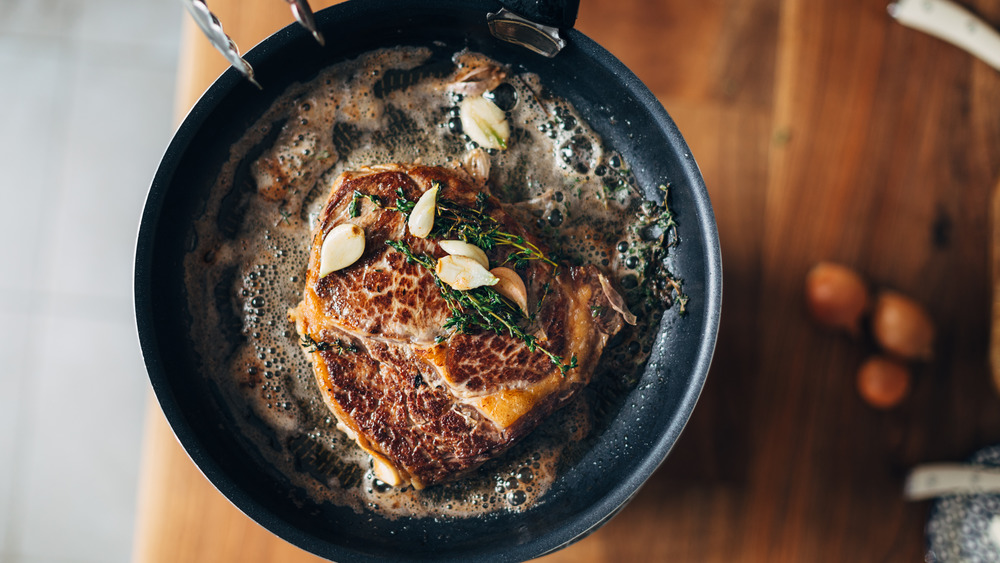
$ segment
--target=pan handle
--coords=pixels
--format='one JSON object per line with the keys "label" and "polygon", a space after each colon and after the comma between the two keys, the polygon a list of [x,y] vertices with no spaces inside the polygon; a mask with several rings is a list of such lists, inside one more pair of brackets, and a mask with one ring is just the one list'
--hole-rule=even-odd
{"label": "pan handle", "polygon": [[572,28],[576,22],[580,0],[500,0],[500,4],[518,15],[535,23],[562,29]]}

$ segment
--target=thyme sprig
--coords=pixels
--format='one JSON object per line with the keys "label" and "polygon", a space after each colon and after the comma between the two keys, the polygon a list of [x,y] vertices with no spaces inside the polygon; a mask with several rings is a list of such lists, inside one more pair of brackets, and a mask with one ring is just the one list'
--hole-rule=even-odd
{"label": "thyme sprig", "polygon": [[376,195],[364,193],[357,190],[354,190],[351,201],[348,207],[348,215],[353,218],[360,216],[360,203],[362,199],[367,199],[380,208],[382,205],[381,199]]}
{"label": "thyme sprig", "polygon": [[639,219],[639,227],[644,229],[653,228],[659,232],[659,242],[669,248],[679,244],[679,238],[677,234],[678,225],[671,210],[668,206],[669,186],[660,184],[657,188],[663,192],[663,202],[661,206],[650,201],[644,202]]}
{"label": "thyme sprig", "polygon": [[[481,192],[477,195],[475,205],[470,207],[442,198],[437,200],[435,221],[431,236],[441,239],[458,239],[488,251],[498,246],[509,246],[515,249],[507,255],[502,265],[511,264],[518,269],[525,268],[530,260],[542,260],[557,269],[558,264],[544,253],[535,245],[521,236],[502,230],[500,222],[488,213],[488,198],[485,193]],[[389,210],[398,211],[408,218],[416,202],[409,200],[402,188],[397,188],[396,193],[395,206],[385,207],[380,197],[355,190],[348,208],[348,216],[357,218],[360,214],[360,204],[362,199],[367,199],[377,206]],[[432,187],[441,188],[439,182],[432,182]]]}
{"label": "thyme sprig", "polygon": [[397,211],[401,212],[404,216],[408,217],[415,204],[407,199],[402,188],[397,188],[396,193],[395,206],[391,207],[384,207],[381,199],[379,196],[354,190],[351,201],[348,207],[348,215],[353,218],[360,216],[360,204],[362,199],[367,199],[372,202],[375,206],[389,210]]}
{"label": "thyme sprig", "polygon": [[408,200],[402,188],[401,187],[396,190],[397,197],[395,201],[395,206],[387,209],[398,211],[408,218],[416,204],[416,202]]}
{"label": "thyme sprig", "polygon": [[487,251],[499,246],[509,246],[516,249],[507,256],[502,264],[512,264],[519,269],[526,267],[529,260],[541,260],[557,268],[557,263],[547,256],[535,245],[521,236],[502,230],[500,222],[487,212],[488,199],[485,193],[480,192],[473,207],[464,206],[446,199],[439,199],[437,203],[437,215],[431,235],[440,238],[455,238],[479,247]]}
{"label": "thyme sprig", "polygon": [[647,232],[647,237],[653,237],[654,244],[649,244],[639,253],[642,264],[638,269],[643,281],[641,285],[646,298],[650,300],[665,300],[669,305],[676,302],[678,306],[678,314],[685,315],[688,298],[682,287],[683,281],[673,276],[667,268],[666,261],[668,250],[679,244],[678,226],[673,213],[668,206],[669,186],[660,184],[659,189],[664,192],[662,205],[658,205],[650,201],[644,202],[635,228],[640,232]]}
{"label": "thyme sprig", "polygon": [[539,297],[538,304],[535,311],[541,311],[545,299],[551,291],[551,286],[550,282],[546,282],[542,287],[541,292],[541,296]]}
{"label": "thyme sprig", "polygon": [[300,338],[300,344],[307,353],[335,350],[340,355],[347,353],[357,353],[360,349],[355,345],[338,339],[332,343],[327,342],[317,341],[307,334],[303,334]]}
{"label": "thyme sprig", "polygon": [[547,355],[553,363],[559,367],[561,373],[564,377],[568,370],[578,366],[575,354],[566,364],[563,357],[555,354],[539,343],[536,336],[526,333],[519,325],[519,320],[525,316],[518,306],[501,295],[491,287],[483,286],[465,291],[455,290],[443,282],[436,274],[434,259],[428,255],[415,253],[405,242],[389,240],[385,243],[405,256],[408,263],[420,265],[429,271],[451,311],[451,316],[445,321],[444,328],[459,333],[470,333],[477,329],[486,329],[498,334],[507,333],[513,338],[523,341],[531,352],[539,351]]}

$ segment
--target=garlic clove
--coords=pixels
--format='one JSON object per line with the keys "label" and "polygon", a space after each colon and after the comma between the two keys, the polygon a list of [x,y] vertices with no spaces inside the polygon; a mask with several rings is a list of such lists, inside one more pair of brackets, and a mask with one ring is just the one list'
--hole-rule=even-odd
{"label": "garlic clove", "polygon": [[409,216],[407,225],[411,235],[420,238],[426,238],[430,233],[433,228],[436,212],[436,203],[438,187],[434,186],[423,193],[414,206]]}
{"label": "garlic clove", "polygon": [[345,223],[335,227],[325,236],[321,249],[320,257],[319,278],[324,277],[330,273],[347,267],[356,262],[362,255],[365,249],[365,232],[355,224]]}
{"label": "garlic clove", "polygon": [[384,483],[390,486],[397,487],[403,484],[402,476],[399,472],[387,459],[380,455],[372,453],[373,467],[373,472],[375,477]]}
{"label": "garlic clove", "polygon": [[484,186],[489,178],[491,167],[491,163],[489,155],[481,148],[477,148],[468,152],[465,157],[462,166],[478,186]]}
{"label": "garlic clove", "polygon": [[488,258],[484,251],[477,246],[458,240],[442,240],[437,243],[442,249],[450,255],[457,255],[472,258],[485,268],[489,269],[489,263]]}
{"label": "garlic clove", "polygon": [[460,118],[463,130],[470,138],[484,148],[501,149],[506,149],[510,134],[510,130],[506,120],[505,112],[492,102],[480,96],[466,97],[460,104]]}
{"label": "garlic clove", "polygon": [[637,317],[629,311],[624,299],[613,287],[608,279],[604,275],[599,273],[598,278],[604,294],[613,310],[621,314],[624,321],[630,325],[636,325]]}
{"label": "garlic clove", "polygon": [[459,290],[467,290],[486,285],[493,286],[500,280],[475,260],[466,256],[456,255],[449,255],[438,260],[436,266],[436,273],[440,279],[454,289]]}
{"label": "garlic clove", "polygon": [[499,280],[497,284],[493,286],[498,293],[514,302],[522,311],[526,317],[529,315],[527,304],[527,292],[525,284],[517,272],[510,268],[504,267],[497,267],[489,271]]}

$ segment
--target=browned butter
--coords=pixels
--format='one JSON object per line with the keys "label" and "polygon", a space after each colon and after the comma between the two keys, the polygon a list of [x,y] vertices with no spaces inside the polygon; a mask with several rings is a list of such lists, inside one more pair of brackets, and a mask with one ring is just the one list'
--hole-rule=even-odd
{"label": "browned butter", "polygon": [[519,511],[531,508],[551,485],[562,467],[580,457],[637,379],[664,307],[641,295],[640,250],[647,244],[633,224],[641,201],[625,162],[609,150],[569,104],[548,94],[536,75],[507,73],[502,87],[494,90],[512,129],[507,151],[491,151],[490,185],[510,213],[532,229],[567,261],[598,264],[624,287],[629,304],[640,320],[611,342],[590,386],[570,405],[554,415],[522,443],[463,480],[419,491],[389,488],[374,478],[369,457],[341,433],[314,386],[314,376],[285,312],[300,301],[313,222],[340,172],[383,163],[418,161],[430,165],[457,165],[475,144],[456,130],[458,95],[447,84],[473,67],[496,64],[478,54],[462,52],[440,62],[425,48],[398,48],[376,51],[328,68],[310,82],[290,87],[231,150],[196,229],[197,244],[184,263],[192,319],[192,339],[240,433],[265,460],[317,502],[326,501],[391,517],[471,517],[498,510]]}

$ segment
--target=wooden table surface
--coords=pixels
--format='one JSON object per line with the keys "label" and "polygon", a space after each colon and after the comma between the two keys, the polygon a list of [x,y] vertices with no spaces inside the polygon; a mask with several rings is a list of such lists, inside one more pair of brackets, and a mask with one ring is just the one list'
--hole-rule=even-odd
{"label": "wooden table surface", "polygon": [[[542,560],[549,562],[661,561],[922,561],[928,503],[904,503],[899,493],[906,470],[917,462],[964,459],[978,448],[1000,442],[1000,402],[991,384],[988,364],[991,302],[990,201],[1000,170],[1000,74],[956,48],[892,22],[883,0],[583,0],[577,27],[624,61],[656,94],[679,125],[703,171],[712,198],[721,238],[725,276],[724,307],[717,350],[706,388],[688,426],[668,460],[619,516],[585,540]],[[146,430],[134,559],[141,562],[301,562],[317,560],[251,523],[212,488],[178,446],[152,400]],[[888,412],[872,410],[857,397],[853,375],[872,346],[813,326],[803,307],[803,278],[818,260],[834,260],[855,267],[875,285],[901,290],[927,305],[939,329],[935,360],[915,367],[913,392],[901,406]],[[211,0],[210,6],[244,50],[292,19],[280,0]],[[185,29],[178,85],[178,116],[226,65],[189,23]],[[961,0],[991,24],[1000,28],[1000,0]]]}

